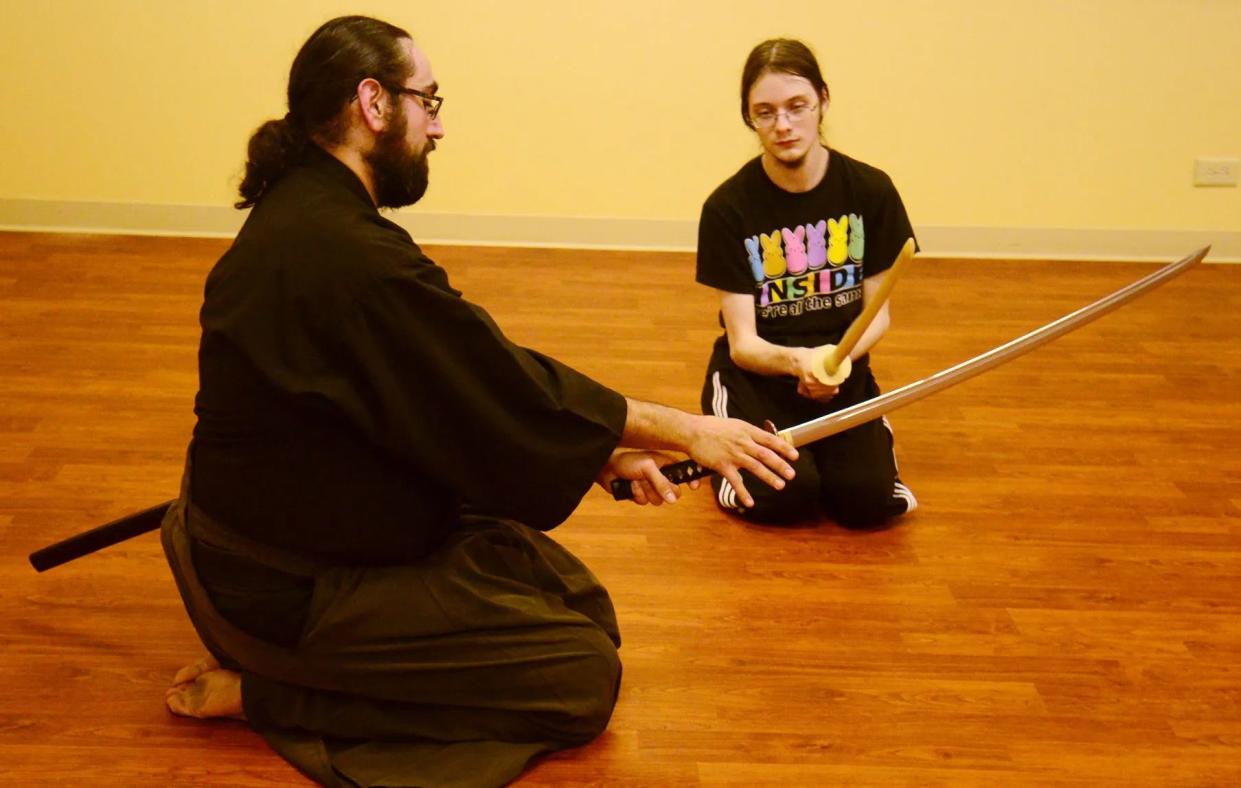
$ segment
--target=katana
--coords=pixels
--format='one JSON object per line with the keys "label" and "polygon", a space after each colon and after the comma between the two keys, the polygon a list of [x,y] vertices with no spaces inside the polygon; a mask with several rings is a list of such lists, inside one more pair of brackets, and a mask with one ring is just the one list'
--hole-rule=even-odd
{"label": "katana", "polygon": [[[1208,245],[1103,298],[983,354],[877,397],[775,433],[797,448],[878,418],[894,410],[956,385],[1025,354],[1107,314],[1143,294],[1165,283],[1204,259],[1210,249]],[[690,460],[664,466],[661,471],[669,481],[679,484],[710,475],[713,471]],[[613,498],[624,500],[632,497],[632,487],[628,480],[618,479],[611,483]]]}
{"label": "katana", "polygon": [[[1209,245],[1087,306],[979,356],[865,402],[778,432],[780,436],[795,446],[801,446],[859,425],[957,384],[1027,353],[1112,311],[1140,295],[1161,285],[1203,260],[1210,249]],[[35,569],[41,572],[145,533],[158,529],[172,501],[168,501],[60,541],[32,553],[28,558]],[[664,466],[661,470],[670,481],[679,484],[710,475],[712,471],[691,460]],[[610,485],[616,500],[632,498],[632,486],[625,480],[616,479]]]}

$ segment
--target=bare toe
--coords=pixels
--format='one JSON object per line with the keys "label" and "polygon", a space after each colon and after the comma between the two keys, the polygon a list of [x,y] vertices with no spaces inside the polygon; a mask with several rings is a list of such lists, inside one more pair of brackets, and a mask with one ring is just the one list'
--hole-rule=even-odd
{"label": "bare toe", "polygon": [[193,681],[203,674],[212,671],[220,669],[218,661],[212,656],[208,655],[198,661],[179,670],[173,680],[173,684],[177,685]]}
{"label": "bare toe", "polygon": [[165,701],[167,706],[171,712],[180,716],[194,716],[190,711],[186,696],[188,689],[191,685],[186,684],[181,686],[172,688],[168,690],[165,696]]}
{"label": "bare toe", "polygon": [[242,703],[240,675],[233,671],[218,669],[205,672],[192,681],[176,685],[166,692],[165,701],[170,711],[176,715],[198,718],[228,717],[238,719],[244,719]]}

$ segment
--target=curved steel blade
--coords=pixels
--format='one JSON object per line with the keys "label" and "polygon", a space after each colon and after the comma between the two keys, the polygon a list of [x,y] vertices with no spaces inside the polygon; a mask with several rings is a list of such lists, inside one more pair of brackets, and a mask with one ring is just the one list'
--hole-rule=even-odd
{"label": "curved steel blade", "polygon": [[1142,294],[1163,284],[1204,259],[1211,247],[1206,246],[1105,297],[1007,343],[966,361],[872,399],[819,418],[782,430],[778,433],[795,446],[800,446],[846,430],[967,380],[1001,364],[1006,363],[1107,314]]}

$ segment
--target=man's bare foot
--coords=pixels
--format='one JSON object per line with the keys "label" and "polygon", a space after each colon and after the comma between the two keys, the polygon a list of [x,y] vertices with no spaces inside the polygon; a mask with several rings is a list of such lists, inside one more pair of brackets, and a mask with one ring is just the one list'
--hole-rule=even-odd
{"label": "man's bare foot", "polygon": [[236,672],[224,669],[210,656],[179,671],[174,679],[174,685],[166,692],[165,702],[171,712],[178,715],[199,718],[225,717],[245,720],[242,702],[240,675]]}
{"label": "man's bare foot", "polygon": [[190,682],[204,673],[221,669],[218,662],[212,655],[207,655],[198,661],[179,670],[173,680],[173,686]]}

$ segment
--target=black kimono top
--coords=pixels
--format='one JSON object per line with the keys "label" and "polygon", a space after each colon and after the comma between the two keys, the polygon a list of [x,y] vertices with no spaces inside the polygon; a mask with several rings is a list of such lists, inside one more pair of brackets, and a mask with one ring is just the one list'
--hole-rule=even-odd
{"label": "black kimono top", "polygon": [[316,148],[308,163],[284,176],[255,206],[236,239],[208,276],[201,315],[200,376],[192,457],[191,498],[206,512],[249,538],[345,564],[372,565],[407,562],[431,552],[457,524],[463,506],[546,530],[562,522],[574,509],[620,439],[627,413],[624,397],[554,360],[510,342],[483,309],[466,301],[402,228],[379,215],[361,181],[342,163]]}

